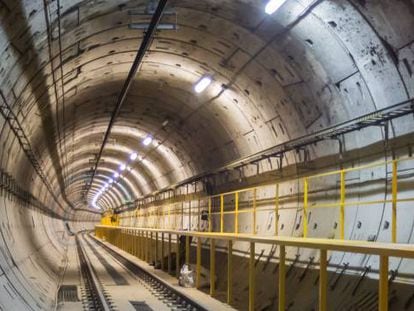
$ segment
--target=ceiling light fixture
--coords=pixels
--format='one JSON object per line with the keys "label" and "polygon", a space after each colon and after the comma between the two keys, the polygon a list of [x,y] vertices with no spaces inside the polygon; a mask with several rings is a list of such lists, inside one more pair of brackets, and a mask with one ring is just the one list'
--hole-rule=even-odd
{"label": "ceiling light fixture", "polygon": [[122,172],[123,171],[126,169],[126,165],[125,164],[121,164],[119,168]]}
{"label": "ceiling light fixture", "polygon": [[114,178],[118,178],[119,177],[119,173],[117,172],[116,171],[113,175]]}
{"label": "ceiling light fixture", "polygon": [[202,92],[210,85],[212,81],[211,77],[208,76],[204,76],[196,83],[194,87],[194,91],[197,93],[201,93]]}
{"label": "ceiling light fixture", "polygon": [[143,140],[143,144],[146,146],[150,145],[153,140],[152,136],[148,136]]}
{"label": "ceiling light fixture", "polygon": [[130,154],[130,160],[133,161],[137,159],[138,155],[136,152],[132,152],[134,153]]}
{"label": "ceiling light fixture", "polygon": [[271,0],[266,4],[265,9],[265,13],[269,15],[270,15],[276,12],[287,0]]}

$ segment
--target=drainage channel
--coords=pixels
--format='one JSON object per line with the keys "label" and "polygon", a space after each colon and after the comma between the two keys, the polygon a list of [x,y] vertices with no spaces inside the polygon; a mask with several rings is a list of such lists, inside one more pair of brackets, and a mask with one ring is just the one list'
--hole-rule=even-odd
{"label": "drainage channel", "polygon": [[129,271],[142,281],[142,283],[156,298],[164,303],[173,310],[182,311],[180,310],[195,311],[208,311],[206,309],[194,301],[189,297],[178,291],[169,284],[143,269],[133,262],[116,252],[100,241],[96,239],[89,234],[89,236],[94,242],[98,244],[104,249],[115,259]]}
{"label": "drainage channel", "polygon": [[79,234],[76,234],[76,244],[79,258],[81,274],[84,285],[84,290],[85,294],[84,303],[86,309],[96,311],[113,311],[114,309],[104,291],[96,275],[84,249],[83,248],[80,241]]}

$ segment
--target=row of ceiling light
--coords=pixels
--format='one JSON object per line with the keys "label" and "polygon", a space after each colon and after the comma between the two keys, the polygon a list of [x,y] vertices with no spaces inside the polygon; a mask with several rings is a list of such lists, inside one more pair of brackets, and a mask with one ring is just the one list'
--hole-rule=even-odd
{"label": "row of ceiling light", "polygon": [[[116,183],[121,176],[122,172],[126,170],[130,170],[132,169],[126,165],[128,164],[121,164],[118,171],[113,174],[112,178],[108,178],[108,180],[95,196],[93,199],[92,204],[94,208],[99,208],[97,202],[102,195],[107,191],[111,184]],[[205,75],[198,80],[194,86],[194,91],[199,94],[206,90],[213,81],[211,76]],[[265,13],[270,15],[276,12],[287,0],[269,0],[265,7]],[[146,146],[150,145],[153,141],[153,136],[149,135],[141,142]],[[132,152],[129,157],[130,161],[134,161],[138,158],[138,154],[136,152]]]}
{"label": "row of ceiling light", "polygon": [[[118,182],[119,178],[122,178],[122,172],[126,170],[128,171],[132,170],[130,166],[128,166],[129,163],[135,161],[138,157],[138,153],[136,152],[132,152],[129,157],[129,162],[128,161],[127,163],[123,163],[119,166],[118,170],[113,173],[112,177],[107,177],[107,182],[105,182],[103,186],[95,195],[92,201],[92,206],[97,209],[101,208],[97,205],[97,203],[99,199],[109,188],[113,184]],[[153,142],[153,136],[149,135],[145,137],[143,141],[142,140],[143,145],[148,146]],[[142,157],[139,159],[142,160]]]}

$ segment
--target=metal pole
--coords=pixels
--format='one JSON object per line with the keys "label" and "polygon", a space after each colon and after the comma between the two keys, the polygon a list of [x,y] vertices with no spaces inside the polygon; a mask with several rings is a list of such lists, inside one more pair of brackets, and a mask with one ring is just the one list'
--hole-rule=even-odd
{"label": "metal pole", "polygon": [[285,280],[286,272],[285,259],[286,255],[285,251],[285,247],[284,245],[280,245],[279,266],[279,303],[278,310],[281,311],[285,311]]}
{"label": "metal pole", "polygon": [[397,161],[393,159],[392,166],[392,242],[395,243],[397,242],[397,201],[398,183],[397,170],[398,172]]}
{"label": "metal pole", "polygon": [[254,242],[250,242],[250,248],[249,269],[249,311],[254,311],[255,301],[255,244]]}
{"label": "metal pole", "polygon": [[224,199],[223,195],[220,195],[220,232],[223,233],[224,231]]}
{"label": "metal pole", "polygon": [[387,311],[388,309],[388,272],[389,260],[388,256],[384,255],[380,255],[380,269],[379,290],[379,311]]}
{"label": "metal pole", "polygon": [[340,176],[340,239],[344,239],[345,237],[345,190],[345,172],[342,170],[341,169]]}
{"label": "metal pole", "polygon": [[237,191],[235,194],[235,218],[234,220],[235,224],[234,229],[235,227],[235,232],[237,235],[238,231],[238,217],[239,201],[239,194]]}
{"label": "metal pole", "polygon": [[304,178],[304,193],[303,212],[303,221],[304,219],[303,228],[303,236],[306,238],[308,235],[308,179],[306,178]]}
{"label": "metal pole", "polygon": [[228,240],[228,250],[227,261],[228,265],[227,270],[227,304],[231,304],[231,303],[233,299],[233,244],[232,240]]}
{"label": "metal pole", "polygon": [[326,311],[327,309],[327,252],[325,249],[321,249],[320,252],[320,267],[319,288],[319,311]]}
{"label": "metal pole", "polygon": [[201,268],[201,238],[197,238],[197,242],[196,261],[196,288],[199,288],[200,286]]}
{"label": "metal pole", "polygon": [[214,239],[210,239],[210,295],[213,296],[215,295],[215,241]]}

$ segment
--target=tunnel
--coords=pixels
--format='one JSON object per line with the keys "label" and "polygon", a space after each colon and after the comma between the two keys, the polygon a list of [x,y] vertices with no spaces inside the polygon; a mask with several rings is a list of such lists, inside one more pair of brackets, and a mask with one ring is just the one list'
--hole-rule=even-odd
{"label": "tunnel", "polygon": [[0,310],[403,310],[414,310],[414,2],[406,0],[0,0]]}

